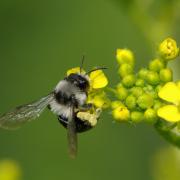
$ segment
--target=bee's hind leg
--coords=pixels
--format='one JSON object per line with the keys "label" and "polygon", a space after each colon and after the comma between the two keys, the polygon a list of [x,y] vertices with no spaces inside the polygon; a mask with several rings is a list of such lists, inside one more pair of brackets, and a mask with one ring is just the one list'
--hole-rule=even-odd
{"label": "bee's hind leg", "polygon": [[86,122],[88,124],[93,127],[96,125],[102,111],[100,108],[97,108],[94,112],[94,113],[87,112],[83,112],[81,111],[77,113],[77,117],[82,121]]}

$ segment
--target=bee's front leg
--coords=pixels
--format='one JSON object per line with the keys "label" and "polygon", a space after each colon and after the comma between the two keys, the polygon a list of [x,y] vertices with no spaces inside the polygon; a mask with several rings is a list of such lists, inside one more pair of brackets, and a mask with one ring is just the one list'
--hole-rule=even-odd
{"label": "bee's front leg", "polygon": [[87,111],[91,109],[92,107],[93,109],[93,104],[89,103],[85,104],[83,104],[83,105],[78,107],[78,110],[81,111]]}

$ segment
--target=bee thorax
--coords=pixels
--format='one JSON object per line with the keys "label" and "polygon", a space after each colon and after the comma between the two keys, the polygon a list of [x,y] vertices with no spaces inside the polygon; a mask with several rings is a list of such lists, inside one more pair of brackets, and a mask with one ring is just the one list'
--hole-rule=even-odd
{"label": "bee thorax", "polygon": [[56,100],[54,100],[49,104],[50,106],[50,108],[53,113],[57,115],[62,115],[63,117],[67,117],[67,119],[70,115],[71,111],[70,110],[70,106],[68,106],[61,104],[57,103]]}
{"label": "bee thorax", "polygon": [[55,97],[56,101],[60,104],[67,105],[72,105],[72,104],[78,107],[79,106],[83,106],[81,105],[85,104],[87,97],[86,92],[85,92],[81,90],[73,84],[72,84],[69,82],[65,80],[63,80],[59,82],[55,89]]}
{"label": "bee thorax", "polygon": [[61,80],[57,85],[54,91],[54,100],[49,104],[51,111],[57,115],[61,115],[68,118],[70,114],[71,107],[73,106],[76,108],[78,108],[86,104],[87,97],[86,92],[85,92],[81,90],[73,84],[65,80]]}

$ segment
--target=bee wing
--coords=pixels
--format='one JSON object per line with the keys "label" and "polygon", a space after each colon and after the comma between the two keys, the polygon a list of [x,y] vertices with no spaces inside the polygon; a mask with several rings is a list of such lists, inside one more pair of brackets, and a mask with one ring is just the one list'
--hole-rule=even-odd
{"label": "bee wing", "polygon": [[52,93],[47,96],[44,97],[37,101],[35,101],[31,103],[19,106],[12,110],[0,116],[0,128],[9,129],[15,129],[19,127],[23,124],[32,120],[38,117],[39,117],[42,112],[53,99],[53,93]]}
{"label": "bee wing", "polygon": [[70,115],[68,119],[67,132],[68,144],[68,148],[70,157],[75,158],[77,154],[77,135],[75,122],[74,113],[74,108],[72,107],[70,111],[71,111]]}

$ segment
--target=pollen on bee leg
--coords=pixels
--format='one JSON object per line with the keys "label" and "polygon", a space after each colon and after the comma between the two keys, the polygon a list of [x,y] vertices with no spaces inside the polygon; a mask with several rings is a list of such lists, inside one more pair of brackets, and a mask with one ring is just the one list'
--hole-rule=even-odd
{"label": "pollen on bee leg", "polygon": [[87,121],[92,125],[90,126],[95,126],[97,123],[97,118],[96,117],[92,115],[90,119]]}
{"label": "pollen on bee leg", "polygon": [[88,112],[79,112],[78,111],[77,116],[81,121],[87,121],[91,126],[95,126],[97,123],[97,115],[96,114],[92,114]]}

